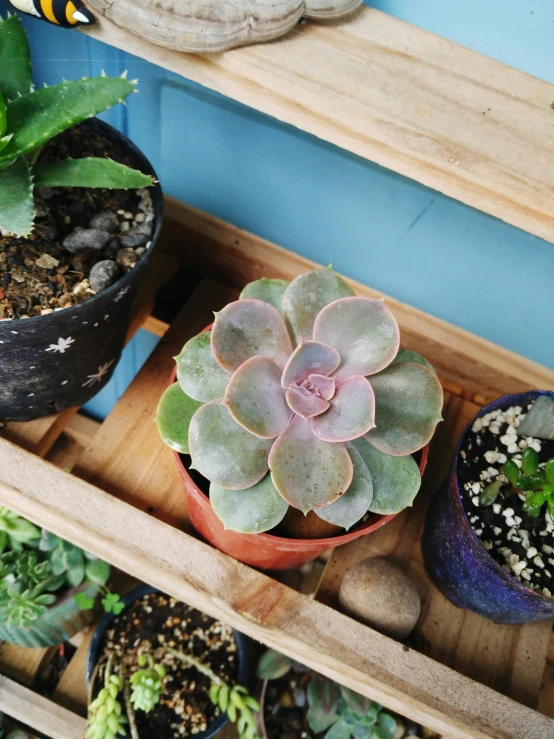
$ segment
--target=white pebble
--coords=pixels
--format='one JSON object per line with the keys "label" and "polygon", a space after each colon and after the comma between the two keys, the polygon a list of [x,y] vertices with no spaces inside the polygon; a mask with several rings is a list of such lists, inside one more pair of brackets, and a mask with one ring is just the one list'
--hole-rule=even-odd
{"label": "white pebble", "polygon": [[526,555],[528,559],[531,559],[537,555],[538,553],[537,549],[534,547],[529,547],[531,548],[527,549]]}
{"label": "white pebble", "polygon": [[507,516],[506,519],[506,524],[511,527],[515,527],[516,526],[516,522],[514,518],[511,516]]}
{"label": "white pebble", "polygon": [[544,568],[544,563],[540,556],[539,557],[538,555],[533,558],[533,562],[536,566],[540,568]]}
{"label": "white pebble", "polygon": [[521,575],[524,579],[529,580],[531,579],[532,572],[530,570],[526,569],[524,569],[521,573]]}
{"label": "white pebble", "polygon": [[496,526],[494,527],[493,528],[493,532],[495,535],[496,536],[500,536],[502,529]]}
{"label": "white pebble", "polygon": [[479,506],[479,498],[478,496],[474,496],[472,499],[472,503],[476,506]]}
{"label": "white pebble", "polygon": [[479,494],[481,489],[481,487],[479,483],[477,482],[472,484],[471,489],[474,494]]}
{"label": "white pebble", "polygon": [[484,547],[486,550],[490,550],[493,548],[493,544],[491,542],[487,541],[483,541],[482,543]]}
{"label": "white pebble", "polygon": [[514,511],[513,508],[509,508],[511,507],[507,508],[501,513],[506,517],[506,518],[511,517],[514,515]]}
{"label": "white pebble", "polygon": [[513,454],[515,454],[518,450],[519,448],[517,444],[515,443],[511,443],[507,448],[508,453]]}
{"label": "white pebble", "polygon": [[501,510],[501,505],[497,503],[494,503],[492,507],[493,507],[493,511],[495,514],[499,514]]}
{"label": "white pebble", "polygon": [[542,591],[543,594],[548,597],[551,597],[552,594],[548,588],[544,587]]}
{"label": "white pebble", "polygon": [[521,574],[525,569],[527,565],[527,561],[521,560],[523,561],[517,561],[515,564],[511,565],[513,572],[517,575]]}
{"label": "white pebble", "polygon": [[505,434],[500,437],[500,442],[506,446],[508,446],[512,444],[512,440],[513,436]]}
{"label": "white pebble", "polygon": [[547,554],[551,554],[554,552],[554,548],[549,545],[545,544],[542,544],[541,548],[543,553]]}
{"label": "white pebble", "polygon": [[526,439],[528,447],[533,448],[535,451],[540,452],[542,447],[541,446],[541,442],[538,440],[530,437]]}

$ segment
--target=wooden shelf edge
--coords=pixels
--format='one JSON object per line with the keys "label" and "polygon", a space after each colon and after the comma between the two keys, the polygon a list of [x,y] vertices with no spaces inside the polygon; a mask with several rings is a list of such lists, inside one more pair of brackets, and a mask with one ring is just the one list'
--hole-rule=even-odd
{"label": "wooden shelf edge", "polygon": [[522,739],[543,739],[554,732],[554,722],[538,713],[515,702],[388,638],[230,558],[209,546],[115,498],[6,441],[0,441],[0,500],[2,504],[124,570],[279,650],[357,691],[453,739]]}
{"label": "wooden shelf edge", "polygon": [[336,24],[305,23],[278,41],[228,51],[222,54],[201,56],[165,49],[116,26],[109,18],[117,18],[117,4],[106,4],[104,17],[84,32],[92,37],[140,57],[333,144],[412,179],[544,239],[554,242],[554,143],[552,138],[554,86],[366,6],[350,19]]}

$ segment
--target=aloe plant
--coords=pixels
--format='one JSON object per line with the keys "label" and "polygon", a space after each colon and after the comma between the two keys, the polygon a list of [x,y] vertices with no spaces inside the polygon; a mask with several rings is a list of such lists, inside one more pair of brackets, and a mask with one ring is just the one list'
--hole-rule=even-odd
{"label": "aloe plant", "polygon": [[59,592],[88,583],[88,589],[74,596],[79,608],[88,609],[94,607],[94,599],[91,594],[98,588],[104,593],[103,604],[105,609],[118,613],[123,606],[118,596],[107,589],[106,585],[110,572],[110,566],[92,555],[49,532],[39,528],[6,508],[0,508],[0,621],[11,627],[29,628],[40,618],[46,614],[48,607],[54,603]]}
{"label": "aloe plant", "polygon": [[411,505],[420,485],[419,467],[411,455],[429,441],[441,416],[443,390],[430,364],[417,353],[399,350],[399,329],[394,317],[382,300],[355,296],[348,284],[329,267],[302,274],[291,282],[262,279],[248,285],[238,299],[216,314],[213,327],[189,340],[177,358],[177,383],[163,393],[156,418],[162,439],[174,450],[191,456],[192,467],[210,481],[210,503],[226,528],[245,533],[259,533],[275,527],[284,517],[289,505],[306,513],[313,510],[321,519],[348,529],[369,511],[389,515]]}
{"label": "aloe plant", "polygon": [[47,186],[96,187],[125,189],[151,186],[154,180],[149,176],[108,159],[98,158],[71,159],[60,162],[37,162],[42,147],[56,135],[124,100],[129,94],[136,91],[136,81],[127,81],[125,72],[120,78],[85,78],[35,90],[32,84],[29,48],[24,30],[18,16],[9,16],[4,20],[0,19],[0,203],[0,231],[18,236],[26,236],[32,231],[35,214],[33,191],[35,187]]}

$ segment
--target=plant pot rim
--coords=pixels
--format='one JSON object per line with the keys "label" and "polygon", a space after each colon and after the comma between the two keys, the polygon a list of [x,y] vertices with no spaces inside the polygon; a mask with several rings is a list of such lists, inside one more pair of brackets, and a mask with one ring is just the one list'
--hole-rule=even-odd
{"label": "plant pot rim", "polygon": [[[374,531],[393,520],[398,514],[385,515],[373,513],[367,521],[349,529],[346,533],[334,536],[321,538],[295,538],[266,533],[249,534],[240,532],[235,533],[252,541],[264,541],[273,546],[279,542],[285,542],[299,552],[304,550],[311,551],[316,547],[325,545],[330,548],[351,542],[355,533],[355,538]],[[180,452],[172,451],[177,465],[181,473],[186,475],[190,481],[189,493],[194,496],[200,505],[207,505],[211,508],[209,498],[196,484],[190,476],[181,458]],[[422,456],[419,464],[420,474],[422,477],[428,462],[429,443],[421,449]],[[170,378],[169,387],[176,381],[176,367],[174,367]],[[209,330],[210,326],[203,330]]]}
{"label": "plant pot rim", "polygon": [[[91,687],[90,682],[99,657],[102,640],[107,630],[118,616],[112,613],[105,613],[96,625],[88,648],[85,669],[86,686],[90,692]],[[247,685],[250,677],[250,641],[246,636],[233,628],[233,633],[237,647],[237,683],[241,685]],[[230,722],[226,713],[220,713],[208,727],[205,731],[194,735],[198,739],[212,739]],[[150,593],[163,593],[159,589],[147,584],[142,584],[122,596],[121,600],[126,608],[134,601]],[[127,739],[127,735],[122,739]]]}
{"label": "plant pot rim", "polygon": [[506,572],[501,566],[483,546],[480,538],[476,535],[470,522],[461,497],[457,474],[459,455],[463,441],[471,428],[475,420],[500,407],[507,407],[518,404],[522,398],[527,398],[531,396],[547,395],[554,399],[554,391],[529,390],[520,393],[510,394],[503,396],[489,403],[482,408],[465,427],[458,442],[452,464],[451,470],[449,474],[451,478],[451,487],[455,492],[455,504],[461,512],[467,528],[475,543],[479,545],[487,555],[491,570],[511,588],[532,599],[537,603],[543,603],[549,605],[554,615],[554,600],[536,591],[520,582],[510,573]]}
{"label": "plant pot rim", "polygon": [[97,118],[93,117],[78,124],[97,131],[116,143],[126,148],[136,162],[140,162],[140,170],[154,177],[155,181],[154,185],[147,189],[151,190],[155,213],[154,228],[150,240],[150,245],[132,270],[123,275],[110,286],[79,304],[58,310],[52,313],[24,318],[19,318],[0,321],[0,326],[4,323],[13,327],[16,323],[20,327],[23,323],[26,328],[34,328],[40,321],[44,322],[63,312],[66,315],[79,312],[85,305],[89,306],[101,297],[105,297],[111,293],[115,294],[119,290],[129,281],[134,270],[140,265],[143,260],[147,261],[150,253],[154,248],[159,237],[164,215],[164,205],[163,194],[160,183],[152,166],[142,151],[126,136],[113,126]]}

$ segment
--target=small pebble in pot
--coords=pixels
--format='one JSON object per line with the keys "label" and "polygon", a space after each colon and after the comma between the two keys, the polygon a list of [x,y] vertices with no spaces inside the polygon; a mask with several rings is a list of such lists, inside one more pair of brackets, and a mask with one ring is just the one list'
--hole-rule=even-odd
{"label": "small pebble in pot", "polygon": [[45,269],[53,269],[59,265],[59,260],[50,255],[45,253],[40,256],[35,262],[36,265]]}
{"label": "small pebble in pot", "polygon": [[419,617],[421,605],[417,589],[405,572],[393,562],[384,558],[370,558],[361,561],[346,573],[339,592],[339,602],[346,611],[355,618],[392,637],[402,639],[408,636],[415,626]]}
{"label": "small pebble in pot", "polygon": [[107,211],[102,211],[95,214],[91,219],[89,224],[90,228],[99,229],[111,233],[116,230],[118,223],[117,217],[113,212]]}
{"label": "small pebble in pot", "polygon": [[64,248],[71,253],[77,253],[89,249],[101,250],[105,247],[110,237],[109,232],[98,229],[85,229],[80,231],[74,231],[67,236],[63,242]]}
{"label": "small pebble in pot", "polygon": [[115,282],[119,275],[119,269],[116,263],[112,260],[102,260],[94,265],[91,270],[89,279],[92,289],[97,293],[101,292]]}
{"label": "small pebble in pot", "polygon": [[122,247],[131,248],[135,248],[143,246],[147,243],[151,236],[152,232],[152,225],[144,223],[140,225],[135,229],[128,232],[120,236],[119,240]]}
{"label": "small pebble in pot", "polygon": [[126,271],[128,271],[135,266],[139,259],[139,257],[136,253],[133,248],[122,248],[117,252],[116,262],[120,267]]}

